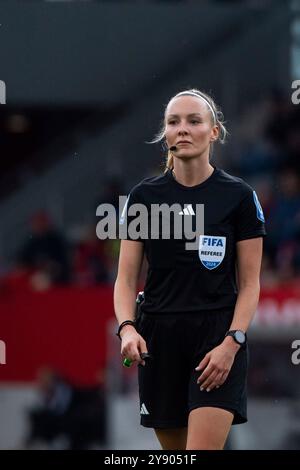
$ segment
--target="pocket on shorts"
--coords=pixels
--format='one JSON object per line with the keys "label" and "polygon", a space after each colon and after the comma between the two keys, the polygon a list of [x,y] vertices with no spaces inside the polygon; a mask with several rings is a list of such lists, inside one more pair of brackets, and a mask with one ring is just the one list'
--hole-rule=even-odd
{"label": "pocket on shorts", "polygon": [[136,324],[136,328],[138,332],[141,336],[149,329],[149,322],[147,316],[143,313],[141,313],[139,318]]}
{"label": "pocket on shorts", "polygon": [[151,340],[154,334],[156,325],[156,320],[155,316],[145,315],[147,314],[142,313],[140,319],[139,323],[137,326],[137,330],[138,332],[146,342],[148,349],[151,344]]}

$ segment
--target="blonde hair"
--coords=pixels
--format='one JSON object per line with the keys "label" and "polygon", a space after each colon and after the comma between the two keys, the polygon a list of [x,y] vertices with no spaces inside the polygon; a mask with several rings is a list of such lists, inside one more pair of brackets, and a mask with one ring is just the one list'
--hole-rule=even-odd
{"label": "blonde hair", "polygon": [[[165,121],[166,114],[166,110],[170,102],[175,98],[186,95],[191,96],[195,96],[203,100],[206,104],[211,113],[213,125],[217,125],[219,131],[219,135],[216,141],[218,141],[224,145],[228,132],[225,126],[224,116],[222,112],[217,106],[212,97],[205,93],[197,89],[189,89],[178,93],[171,98],[168,103],[165,107],[164,114],[164,118],[159,131],[153,140],[149,142],[150,144],[162,142],[163,141],[165,147],[165,141],[166,119]],[[164,173],[169,169],[174,169],[174,158],[172,152],[168,149],[167,157],[165,162],[165,166]],[[211,144],[211,150],[213,145]]]}

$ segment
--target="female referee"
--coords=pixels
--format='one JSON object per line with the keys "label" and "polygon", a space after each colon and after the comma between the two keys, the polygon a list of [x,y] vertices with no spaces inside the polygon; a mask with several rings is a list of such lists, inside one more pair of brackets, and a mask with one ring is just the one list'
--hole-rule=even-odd
{"label": "female referee", "polygon": [[[257,306],[260,288],[259,279],[262,254],[262,238],[265,234],[264,215],[255,191],[241,179],[231,175],[209,163],[212,144],[217,141],[224,142],[226,135],[222,114],[210,96],[196,89],[177,93],[169,102],[165,110],[163,127],[153,142],[163,141],[169,149],[165,171],[162,175],[144,179],[131,190],[119,224],[129,220],[129,208],[136,203],[142,203],[150,210],[151,204],[180,204],[182,218],[195,217],[197,204],[204,204],[204,233],[198,235],[198,249],[187,250],[185,238],[156,239],[127,236],[121,243],[118,271],[114,292],[114,306],[118,322],[122,356],[138,363],[141,425],[153,428],[163,449],[223,449],[232,424],[247,422],[247,401],[246,384],[248,361],[247,331]],[[134,322],[137,285],[144,254],[149,262],[140,319]],[[147,351],[153,359],[145,361],[140,355]]]}

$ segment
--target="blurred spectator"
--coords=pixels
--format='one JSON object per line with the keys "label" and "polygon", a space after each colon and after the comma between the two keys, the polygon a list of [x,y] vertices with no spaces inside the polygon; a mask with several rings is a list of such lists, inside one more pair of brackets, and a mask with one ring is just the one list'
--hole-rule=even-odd
{"label": "blurred spectator", "polygon": [[76,285],[87,286],[91,286],[109,281],[108,262],[106,252],[106,241],[98,239],[96,234],[95,227],[91,225],[88,229],[87,233],[82,241],[74,247],[73,270],[73,280]]}
{"label": "blurred spectator", "polygon": [[278,170],[281,164],[286,158],[286,150],[284,146],[285,140],[287,118],[289,117],[290,104],[279,90],[273,89],[266,101],[261,102],[252,107],[251,111],[246,113],[243,126],[239,126],[239,131],[244,149],[242,152],[237,165],[242,176],[246,178],[265,175],[274,176]]}
{"label": "blurred spectator", "polygon": [[39,273],[43,283],[48,277],[49,284],[65,284],[69,282],[70,278],[69,247],[64,237],[52,224],[49,216],[43,210],[33,215],[31,219],[31,233],[30,237],[21,248],[19,254],[18,258],[22,265]]}
{"label": "blurred spectator", "polygon": [[278,177],[279,184],[277,193],[274,198],[274,201],[269,213],[268,228],[268,239],[265,244],[267,253],[271,256],[275,263],[274,267],[278,272],[278,274],[282,280],[288,280],[294,276],[294,263],[296,255],[299,250],[299,242],[298,238],[300,230],[300,184],[299,177],[291,168],[287,167]]}
{"label": "blurred spectator", "polygon": [[102,370],[97,378],[99,383],[92,387],[76,387],[72,385],[64,378],[51,368],[44,368],[38,374],[38,384],[40,404],[28,412],[30,431],[25,443],[26,448],[32,447],[36,441],[41,441],[46,442],[49,446],[54,445],[56,439],[63,436],[68,440],[68,448],[72,450],[88,448],[91,444],[104,445],[107,439],[107,428],[105,394],[105,376]]}
{"label": "blurred spectator", "polygon": [[112,177],[107,183],[104,187],[102,192],[96,200],[95,203],[95,214],[97,208],[100,204],[105,203],[111,204],[115,207],[117,216],[119,213],[119,196],[125,196],[127,193],[125,189],[121,180],[117,177]]}
{"label": "blurred spectator", "polygon": [[33,409],[29,411],[30,431],[29,435],[26,441],[26,447],[30,446],[37,440],[43,440],[50,443],[59,435],[62,433],[65,426],[65,417],[70,407],[73,393],[72,387],[61,377],[54,371],[48,368],[44,368],[38,372],[37,382],[39,394],[39,405]]}
{"label": "blurred spectator", "polygon": [[287,163],[300,177],[300,110],[296,107],[291,113],[288,119],[286,129],[285,143],[287,152]]}
{"label": "blurred spectator", "polygon": [[237,123],[237,131],[240,141],[240,151],[236,154],[235,167],[242,178],[246,179],[256,190],[265,213],[267,232],[267,236],[264,242],[264,255],[262,275],[262,286],[269,286],[281,283],[299,282],[300,272],[300,113],[299,108],[291,104],[290,97],[285,97],[283,92],[274,88],[267,100],[254,104],[241,123]]}

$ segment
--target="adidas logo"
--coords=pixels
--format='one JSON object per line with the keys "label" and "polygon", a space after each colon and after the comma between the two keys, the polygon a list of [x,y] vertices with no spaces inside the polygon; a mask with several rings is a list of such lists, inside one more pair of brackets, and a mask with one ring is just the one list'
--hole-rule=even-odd
{"label": "adidas logo", "polygon": [[140,414],[143,415],[149,415],[149,413],[144,403],[141,405]]}
{"label": "adidas logo", "polygon": [[191,204],[189,204],[185,209],[184,207],[183,211],[181,211],[180,210],[179,215],[195,215],[195,213],[193,209]]}

